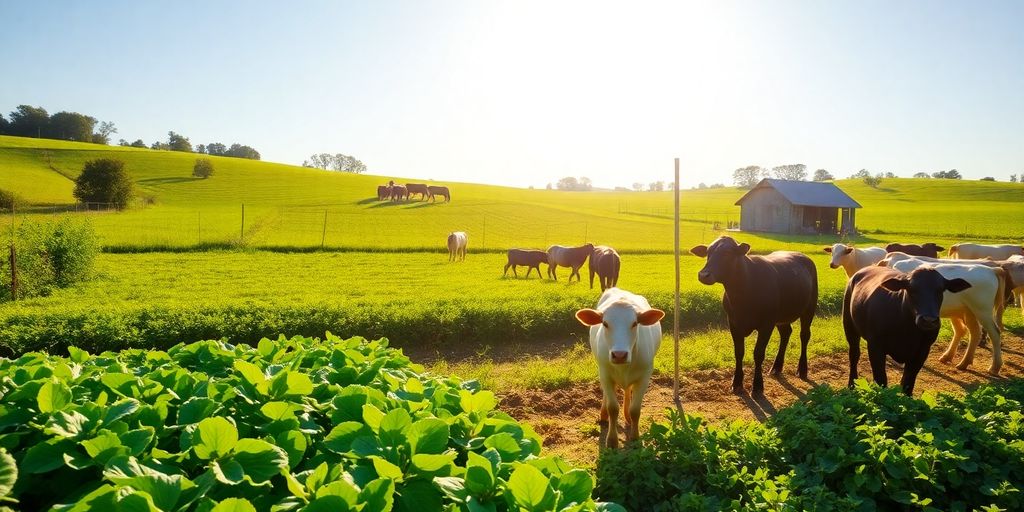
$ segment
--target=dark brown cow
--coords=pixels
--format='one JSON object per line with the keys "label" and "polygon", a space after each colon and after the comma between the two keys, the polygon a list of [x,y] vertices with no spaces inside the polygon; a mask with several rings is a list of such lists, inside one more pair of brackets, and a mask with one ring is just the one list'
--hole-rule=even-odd
{"label": "dark brown cow", "polygon": [[391,191],[389,186],[385,185],[381,185],[377,187],[378,200],[382,201],[387,200],[390,196]]}
{"label": "dark brown cow", "polygon": [[593,289],[594,277],[597,273],[602,292],[607,288],[616,287],[619,276],[620,266],[620,259],[619,255],[613,248],[606,246],[595,246],[589,260],[590,280],[590,288]]}
{"label": "dark brown cow", "polygon": [[446,202],[450,202],[450,192],[447,186],[427,186],[428,189],[431,195],[431,200],[436,201],[436,196],[440,195],[444,197]]}
{"label": "dark brown cow", "polygon": [[405,186],[399,185],[394,185],[390,187],[391,191],[391,201],[399,201],[404,200],[408,198],[408,192]]}
{"label": "dark brown cow", "polygon": [[518,277],[516,266],[527,266],[528,270],[526,276],[528,278],[532,270],[536,269],[539,277],[543,277],[540,272],[539,265],[548,261],[548,256],[547,252],[541,250],[525,249],[510,249],[508,252],[508,261],[504,268],[503,277],[507,276],[507,270],[511,267],[515,276]]}
{"label": "dark brown cow", "polygon": [[548,256],[548,276],[557,281],[556,269],[558,265],[569,267],[572,269],[569,279],[570,283],[574,274],[579,282],[581,279],[579,270],[593,251],[595,245],[588,243],[578,247],[567,247],[559,245],[554,245],[548,248],[547,252]]}
{"label": "dark brown cow", "polygon": [[944,290],[955,294],[972,286],[962,278],[948,280],[932,267],[920,267],[907,274],[885,267],[871,266],[858,271],[848,282],[843,301],[843,325],[849,348],[850,371],[848,383],[851,387],[857,376],[857,367],[860,356],[860,338],[866,339],[874,381],[882,386],[887,386],[885,360],[887,355],[905,365],[900,385],[907,395],[912,395],[917,375],[924,363],[941,327],[939,319]]}
{"label": "dark brown cow", "polygon": [[920,256],[934,258],[938,258],[940,253],[946,249],[933,243],[917,244],[906,244],[892,243],[887,245],[885,249],[887,253],[902,252],[914,256]]}
{"label": "dark brown cow", "polygon": [[777,328],[780,335],[780,346],[771,370],[772,375],[782,373],[786,348],[793,330],[791,323],[800,319],[801,354],[797,372],[802,379],[807,377],[807,347],[810,337],[810,328],[816,309],[818,297],[818,284],[816,267],[811,259],[802,253],[789,251],[777,251],[765,256],[748,256],[749,244],[738,244],[732,237],[724,236],[717,239],[708,246],[699,245],[690,250],[695,255],[708,258],[706,264],[698,273],[698,280],[705,285],[723,283],[725,290],[723,301],[734,345],[735,368],[733,382],[733,392],[742,393],[743,374],[742,367],[745,337],[757,330],[757,336],[754,351],[754,375],[752,391],[755,395],[763,394],[762,364],[772,331]]}
{"label": "dark brown cow", "polygon": [[431,193],[428,186],[424,184],[407,183],[406,188],[408,195],[408,197],[411,201],[413,194],[420,194],[422,200],[426,200],[433,197]]}

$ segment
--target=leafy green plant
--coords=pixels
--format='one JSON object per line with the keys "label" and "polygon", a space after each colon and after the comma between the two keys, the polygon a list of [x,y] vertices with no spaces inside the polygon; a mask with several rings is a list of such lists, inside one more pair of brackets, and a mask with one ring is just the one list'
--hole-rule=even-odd
{"label": "leafy green plant", "polygon": [[[96,355],[71,347],[68,359],[30,352],[16,360],[0,360],[0,447],[9,450],[18,470],[8,495],[23,509],[88,510],[443,510],[622,510],[619,506],[592,501],[593,480],[586,472],[568,467],[560,459],[540,456],[540,438],[532,429],[495,409],[496,397],[473,382],[427,375],[384,340],[340,339],[329,334],[324,341],[306,338],[263,340],[255,347],[211,341],[177,345],[165,352],[133,349]],[[0,495],[11,479],[0,452]]]}
{"label": "leafy green plant", "polygon": [[[99,240],[89,221],[74,220],[69,217],[62,217],[55,221],[39,222],[24,222],[18,228],[14,238],[17,251],[18,293],[19,298],[47,295],[57,288],[64,288],[86,280],[90,277],[96,255],[99,251]],[[10,260],[4,262],[5,272],[0,272],[0,288],[6,299],[10,297]],[[4,261],[8,258],[5,250]]]}

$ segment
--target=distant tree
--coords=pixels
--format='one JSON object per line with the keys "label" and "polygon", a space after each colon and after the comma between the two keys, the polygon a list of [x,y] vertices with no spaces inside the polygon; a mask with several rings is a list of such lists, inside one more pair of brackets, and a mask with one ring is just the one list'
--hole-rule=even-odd
{"label": "distant tree", "polygon": [[891,172],[885,172],[884,174],[884,178],[888,179],[892,179],[896,178],[896,176],[893,172],[889,171]]}
{"label": "distant tree", "polygon": [[614,189],[615,191],[620,192],[626,192],[631,191],[631,189],[626,187],[620,186],[615,186]]}
{"label": "distant tree", "polygon": [[708,188],[707,186],[704,182],[700,182],[697,186],[696,188],[699,190],[707,189]]}
{"label": "distant tree", "polygon": [[834,180],[834,176],[825,169],[819,169],[814,172],[813,181],[818,182]]}
{"label": "distant tree", "polygon": [[136,140],[129,145],[132,147],[141,148],[145,148],[147,147],[143,140],[142,139],[138,139]]}
{"label": "distant tree", "polygon": [[[234,143],[222,154],[225,156],[255,160],[260,160],[261,156],[259,152],[250,146]],[[364,166],[363,170],[365,170]]]}
{"label": "distant tree", "polygon": [[869,175],[862,178],[864,183],[873,188],[877,188],[881,183],[883,179],[883,175],[881,172],[873,177]]}
{"label": "distant tree", "polygon": [[329,169],[333,162],[333,156],[327,153],[312,154],[310,159],[303,162],[302,166],[305,167],[317,168],[325,170]]}
{"label": "distant tree", "polygon": [[214,173],[214,166],[212,161],[207,158],[200,158],[195,161],[193,172],[193,176],[205,179],[211,177]]}
{"label": "distant tree", "polygon": [[27,105],[19,105],[16,110],[11,112],[8,127],[8,133],[11,135],[27,137],[44,137],[48,128],[49,120],[49,116],[46,110],[40,107],[34,107]]}
{"label": "distant tree", "polygon": [[546,190],[551,190],[553,189],[552,182],[551,184],[550,182],[546,184]]}
{"label": "distant tree", "polygon": [[366,171],[366,165],[354,157],[338,153],[333,156],[330,163],[331,168],[338,171],[346,172],[350,172],[358,174]]}
{"label": "distant tree", "polygon": [[664,190],[665,183],[662,181],[657,181],[649,184],[649,191],[654,192],[659,192]]}
{"label": "distant tree", "polygon": [[579,182],[580,190],[588,191],[592,189],[592,180],[588,177],[579,177]]}
{"label": "distant tree", "polygon": [[636,182],[632,184],[632,188],[633,190],[638,192],[643,191],[644,187],[644,183]]}
{"label": "distant tree", "polygon": [[714,183],[709,186],[710,189],[718,189],[725,188],[725,185],[722,183]]}
{"label": "distant tree", "polygon": [[850,176],[851,179],[861,179],[870,178],[871,176],[870,172],[865,169],[862,169]]}
{"label": "distant tree", "polygon": [[92,137],[92,142],[99,144],[109,144],[111,135],[112,135],[118,131],[113,122],[105,121],[106,122],[101,122]]}
{"label": "distant tree", "polygon": [[52,115],[49,120],[48,129],[43,132],[47,136],[54,139],[84,142],[92,142],[93,130],[97,120],[93,117],[74,112],[61,111]]}
{"label": "distant tree", "polygon": [[737,169],[733,173],[733,179],[736,186],[742,188],[753,188],[761,179],[767,175],[767,171],[760,166],[752,165]]}
{"label": "distant tree", "polygon": [[806,165],[802,164],[789,164],[785,165],[777,166],[772,169],[773,175],[778,179],[798,181],[806,180],[807,174]]}
{"label": "distant tree", "polygon": [[577,178],[569,176],[571,177],[564,177],[559,180],[556,185],[559,190],[578,190],[579,184]]}
{"label": "distant tree", "polygon": [[198,145],[194,147],[194,152],[197,153],[202,154],[206,154],[207,152],[206,146],[202,144]]}
{"label": "distant tree", "polygon": [[206,153],[212,156],[224,156],[227,151],[227,147],[221,143],[210,143],[206,145]]}
{"label": "distant tree", "polygon": [[1012,183],[1017,183],[1018,179],[1018,175],[1016,174],[1011,174],[1010,177],[1009,181]]}
{"label": "distant tree", "polygon": [[952,169],[948,171],[938,171],[933,173],[932,176],[939,179],[961,179],[962,177],[960,173],[956,169]]}
{"label": "distant tree", "polygon": [[131,146],[130,145],[130,143],[124,139],[122,137],[118,142],[118,146],[125,147]]}
{"label": "distant tree", "polygon": [[73,193],[74,197],[81,202],[92,202],[109,203],[118,209],[126,208],[133,194],[134,185],[124,166],[124,162],[116,159],[99,159],[86,162],[81,173],[75,180],[76,184]]}
{"label": "distant tree", "polygon": [[170,150],[170,146],[166,143],[158,141],[155,141],[150,147],[151,149],[158,150]]}
{"label": "distant tree", "polygon": [[0,135],[7,134],[7,132],[9,128],[9,124],[2,114],[0,114]]}
{"label": "distant tree", "polygon": [[8,210],[19,209],[24,205],[28,203],[23,197],[16,193],[8,190],[0,189],[0,210]]}
{"label": "distant tree", "polygon": [[928,173],[924,172],[918,172],[913,175],[914,178],[931,178],[931,177]]}
{"label": "distant tree", "polygon": [[979,180],[981,181],[989,181],[994,182],[996,181],[994,177],[984,177]]}
{"label": "distant tree", "polygon": [[188,152],[192,152],[192,146],[188,138],[176,133],[172,131],[168,131],[168,147],[171,151]]}

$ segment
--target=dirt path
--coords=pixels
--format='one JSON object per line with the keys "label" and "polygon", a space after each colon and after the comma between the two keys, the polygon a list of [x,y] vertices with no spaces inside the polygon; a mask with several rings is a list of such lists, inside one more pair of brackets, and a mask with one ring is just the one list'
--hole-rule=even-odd
{"label": "dirt path", "polygon": [[[796,361],[787,361],[786,373],[778,377],[765,377],[764,398],[754,399],[747,393],[740,395],[731,392],[732,369],[723,369],[684,373],[680,385],[683,409],[688,413],[701,415],[712,422],[742,418],[763,420],[804,395],[809,389],[822,384],[838,387],[846,386],[848,378],[848,357],[846,352],[809,360],[809,379],[805,381],[795,376]],[[557,454],[574,463],[585,466],[593,466],[596,460],[599,438],[603,435],[596,422],[601,401],[600,390],[596,382],[550,391],[533,389],[513,390],[501,394],[500,408],[519,420],[529,422],[544,438],[545,452]],[[979,348],[972,368],[962,371],[937,360],[947,345],[939,340],[916,381],[915,396],[927,391],[945,392],[962,395],[981,384],[1008,378],[1024,378],[1024,339],[1007,333],[1003,339],[1003,364],[1000,377],[993,378],[985,372],[991,360],[991,349]],[[667,408],[673,408],[673,383],[671,377],[656,377],[644,399],[641,427],[644,431],[649,421],[665,419]],[[870,381],[871,375],[865,346],[861,356],[859,374]],[[891,364],[887,367],[889,384],[898,386],[902,370]],[[749,393],[753,369],[747,364],[744,383]]]}

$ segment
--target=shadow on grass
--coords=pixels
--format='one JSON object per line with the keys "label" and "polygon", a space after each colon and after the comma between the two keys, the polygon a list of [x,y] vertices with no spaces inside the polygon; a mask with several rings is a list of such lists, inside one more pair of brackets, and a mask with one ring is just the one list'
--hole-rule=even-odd
{"label": "shadow on grass", "polygon": [[163,178],[152,178],[144,179],[137,181],[141,185],[157,185],[192,182],[204,180],[203,178],[195,177],[167,177]]}

